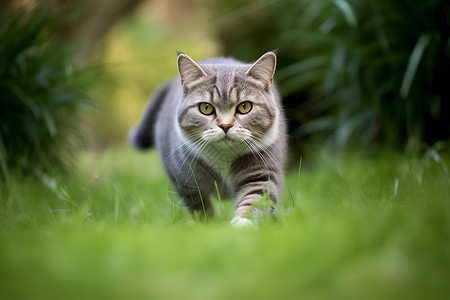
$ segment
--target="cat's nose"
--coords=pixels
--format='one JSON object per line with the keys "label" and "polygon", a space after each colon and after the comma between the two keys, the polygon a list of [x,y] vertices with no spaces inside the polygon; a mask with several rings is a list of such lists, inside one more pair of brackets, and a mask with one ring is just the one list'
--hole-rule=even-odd
{"label": "cat's nose", "polygon": [[219,124],[221,125],[217,125],[222,128],[225,133],[227,133],[230,128],[234,126],[233,124]]}

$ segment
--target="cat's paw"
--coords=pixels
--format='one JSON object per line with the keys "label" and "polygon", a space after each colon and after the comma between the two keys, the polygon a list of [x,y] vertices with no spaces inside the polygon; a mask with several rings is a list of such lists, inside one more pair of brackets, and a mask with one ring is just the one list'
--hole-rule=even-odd
{"label": "cat's paw", "polygon": [[246,218],[238,216],[235,216],[231,221],[230,223],[233,228],[248,228],[255,229],[257,228],[256,224],[252,221]]}

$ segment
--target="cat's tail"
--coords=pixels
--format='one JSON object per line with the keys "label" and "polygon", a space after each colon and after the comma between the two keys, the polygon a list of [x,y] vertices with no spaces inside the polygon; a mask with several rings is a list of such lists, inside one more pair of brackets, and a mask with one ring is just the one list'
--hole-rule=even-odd
{"label": "cat's tail", "polygon": [[134,147],[138,149],[146,149],[152,147],[154,144],[154,126],[159,112],[161,108],[163,102],[170,89],[170,82],[160,87],[154,94],[149,101],[146,106],[144,112],[138,125],[134,127],[129,131],[128,136],[128,142]]}

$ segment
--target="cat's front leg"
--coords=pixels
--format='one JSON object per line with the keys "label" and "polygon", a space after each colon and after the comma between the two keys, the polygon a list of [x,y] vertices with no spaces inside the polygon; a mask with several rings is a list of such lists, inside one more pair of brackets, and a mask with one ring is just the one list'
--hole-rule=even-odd
{"label": "cat's front leg", "polygon": [[213,207],[210,200],[209,196],[205,193],[201,193],[200,189],[194,188],[185,188],[181,190],[180,189],[179,193],[188,210],[190,214],[194,216],[198,215],[202,219],[207,219],[213,217],[214,213]]}
{"label": "cat's front leg", "polygon": [[[255,219],[261,219],[273,212],[276,201],[267,189],[261,189],[261,190],[244,196],[240,195],[235,199],[235,216],[237,217]],[[240,194],[246,194],[245,189]]]}
{"label": "cat's front leg", "polygon": [[236,187],[234,200],[235,212],[235,216],[239,218],[254,219],[262,219],[273,212],[278,201],[279,190],[278,183],[278,179],[275,173],[268,170],[259,168],[255,166],[242,170],[236,174]]}

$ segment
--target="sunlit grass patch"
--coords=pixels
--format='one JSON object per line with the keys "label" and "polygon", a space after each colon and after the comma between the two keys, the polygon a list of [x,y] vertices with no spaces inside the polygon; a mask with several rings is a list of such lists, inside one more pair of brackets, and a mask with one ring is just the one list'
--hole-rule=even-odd
{"label": "sunlit grass patch", "polygon": [[69,178],[42,178],[42,182],[14,180],[11,186],[1,185],[0,228],[0,298],[11,299],[269,299],[443,299],[450,295],[447,281],[450,264],[450,177],[448,171],[448,155],[410,158],[397,154],[388,154],[366,159],[358,155],[337,157],[321,153],[303,165],[299,179],[296,168],[286,177],[292,193],[286,190],[274,217],[263,221],[258,230],[237,230],[228,225],[232,215],[231,201],[215,201],[216,219],[205,222],[192,220],[172,190],[155,151],[141,153],[121,148],[101,153],[86,153],[80,161],[80,172]]}

